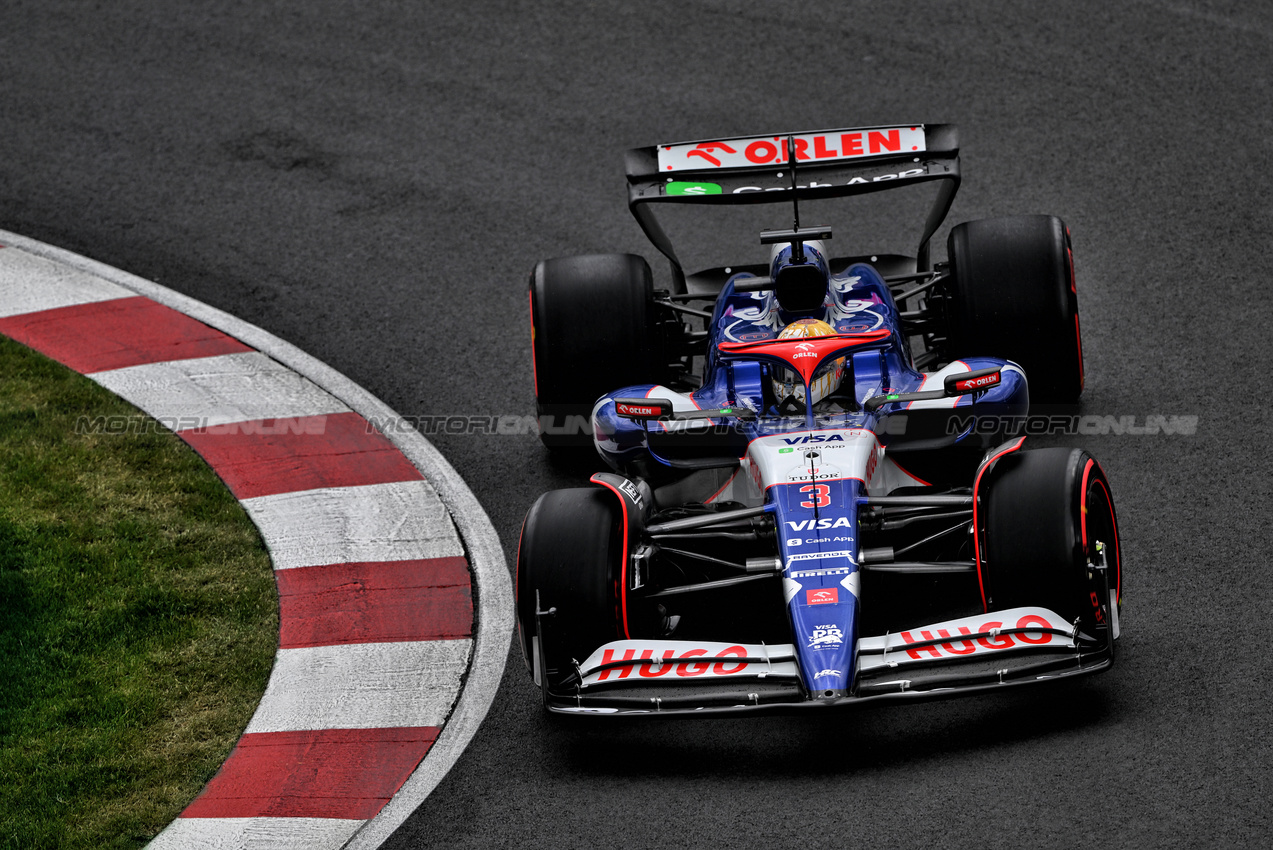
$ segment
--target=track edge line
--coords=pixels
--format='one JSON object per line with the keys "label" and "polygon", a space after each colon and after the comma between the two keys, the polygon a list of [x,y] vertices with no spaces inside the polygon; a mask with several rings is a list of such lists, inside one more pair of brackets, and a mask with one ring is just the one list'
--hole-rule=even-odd
{"label": "track edge line", "polygon": [[[501,544],[487,514],[456,470],[426,438],[413,429],[396,429],[384,434],[426,477],[450,513],[463,542],[474,577],[476,629],[465,682],[436,742],[392,799],[341,847],[350,850],[371,850],[380,846],[432,792],[459,758],[491,707],[506,665],[514,620],[511,580]],[[267,331],[215,307],[115,267],[27,237],[0,229],[0,243],[77,268],[150,298],[236,338],[314,382],[367,419],[402,421],[400,416],[383,401],[329,365]]]}

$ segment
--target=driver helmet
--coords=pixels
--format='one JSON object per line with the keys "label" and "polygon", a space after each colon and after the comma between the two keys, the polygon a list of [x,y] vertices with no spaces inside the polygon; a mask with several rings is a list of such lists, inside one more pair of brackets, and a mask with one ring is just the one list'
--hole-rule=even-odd
{"label": "driver helmet", "polygon": [[[839,389],[843,377],[846,360],[844,356],[822,365],[814,375],[810,385],[813,397],[807,402],[814,405]],[[792,396],[802,404],[806,403],[804,383],[800,375],[789,368],[777,366],[773,370],[773,388],[775,397],[780,405]],[[777,339],[793,339],[832,336],[836,335],[834,329],[827,322],[812,318],[801,318],[790,323],[780,333]]]}

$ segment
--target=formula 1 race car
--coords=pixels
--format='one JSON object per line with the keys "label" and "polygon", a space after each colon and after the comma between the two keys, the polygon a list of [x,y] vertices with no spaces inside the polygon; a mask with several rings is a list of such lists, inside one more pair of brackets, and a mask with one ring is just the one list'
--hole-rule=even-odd
{"label": "formula 1 race car", "polygon": [[[671,261],[671,285],[657,292],[646,260],[629,254],[564,257],[538,263],[529,282],[536,393],[544,443],[553,449],[594,448],[613,471],[592,475],[592,487],[548,492],[535,501],[523,524],[517,562],[517,617],[522,651],[550,712],[603,715],[773,711],[969,693],[1102,671],[1113,665],[1123,574],[1110,486],[1099,464],[1080,449],[1025,449],[1019,432],[1031,407],[1074,404],[1084,383],[1070,235],[1060,219],[1041,215],[971,221],[950,229],[946,262],[931,262],[929,243],[948,212],[960,180],[956,129],[948,124],[865,128],[682,143],[631,150],[626,159],[630,208],[649,239]],[[829,256],[830,227],[801,227],[800,201],[854,195],[929,182],[937,188],[916,255]],[[789,203],[795,226],[760,233],[771,262],[685,273],[653,210],[656,204],[726,204]]]}

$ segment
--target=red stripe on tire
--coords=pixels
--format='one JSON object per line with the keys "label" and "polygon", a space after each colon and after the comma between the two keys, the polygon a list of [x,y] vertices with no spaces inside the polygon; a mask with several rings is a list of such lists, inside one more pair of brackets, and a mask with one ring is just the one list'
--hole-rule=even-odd
{"label": "red stripe on tire", "polygon": [[1084,388],[1085,382],[1085,376],[1081,343],[1081,333],[1079,323],[1079,318],[1076,312],[1075,319],[1076,349],[1077,349],[1079,365],[1080,391]]}
{"label": "red stripe on tire", "polygon": [[422,475],[388,439],[370,427],[368,421],[354,412],[290,419],[270,419],[236,423],[178,432],[212,467],[239,499],[328,487],[355,486],[424,479]]}
{"label": "red stripe on tire", "polygon": [[406,727],[400,728],[299,731],[245,734],[217,774],[197,799],[180,815],[186,818],[268,817],[302,817],[368,819],[379,812],[410,775],[436,739],[439,727]]}
{"label": "red stripe on tire", "polygon": [[617,634],[623,639],[631,639],[627,612],[626,595],[628,556],[628,505],[622,493],[614,486],[599,478],[595,473],[590,479],[590,481],[608,489],[618,498],[623,518],[622,529],[622,557],[617,594],[620,602],[618,614],[620,622]]}
{"label": "red stripe on tire", "polygon": [[281,649],[349,644],[470,638],[473,630],[472,598],[469,567],[465,558],[453,557],[423,560],[342,564],[282,570],[275,572],[280,602],[280,645]]}
{"label": "red stripe on tire", "polygon": [[1017,439],[1014,444],[1002,450],[980,466],[975,479],[973,489],[973,530],[974,560],[976,567],[980,594],[984,612],[989,612],[983,575],[981,547],[979,543],[978,503],[978,490],[983,474],[1002,456],[1020,449],[1026,438],[1024,436]]}
{"label": "red stripe on tire", "polygon": [[82,304],[22,314],[0,319],[0,332],[82,373],[91,373],[165,361],[190,359],[253,351],[249,346],[194,319],[145,297],[138,296]]}

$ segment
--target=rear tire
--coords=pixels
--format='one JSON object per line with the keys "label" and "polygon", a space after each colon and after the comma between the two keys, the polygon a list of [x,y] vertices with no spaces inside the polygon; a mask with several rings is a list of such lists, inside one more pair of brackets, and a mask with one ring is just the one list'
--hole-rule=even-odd
{"label": "rear tire", "polygon": [[990,356],[1012,360],[1023,367],[1028,377],[1031,403],[1066,404],[1076,402],[1083,389],[1084,378],[1071,247],[1067,228],[1060,219],[1046,214],[971,221],[953,227],[948,239],[948,256],[952,272],[948,318],[948,349],[952,359],[970,356]]}
{"label": "rear tire", "polygon": [[659,381],[654,339],[655,317],[651,270],[643,258],[628,253],[563,257],[538,262],[530,278],[530,302],[535,390],[542,443],[551,449],[592,447],[590,414],[596,400],[605,393],[622,386]]}
{"label": "rear tire", "polygon": [[[623,553],[619,507],[614,496],[601,488],[578,488],[546,492],[533,504],[524,522],[517,560],[516,585],[518,632],[525,661],[533,673],[532,639],[536,633],[536,592],[541,612],[556,608],[556,612],[545,620],[545,666],[565,673],[572,658],[582,663],[599,645],[623,637],[618,593]],[[550,676],[550,685],[561,677]]]}
{"label": "rear tire", "polygon": [[1121,556],[1110,489],[1102,469],[1088,453],[1080,449],[1052,448],[1011,453],[998,460],[985,494],[984,545],[980,552],[987,610],[1002,610],[1022,606],[1048,607],[1070,623],[1079,618],[1088,629],[1106,625],[1107,616],[1101,606],[1106,602],[1105,577],[1087,566],[1098,558],[1097,541],[1104,544],[1104,558],[1109,574],[1109,605],[1121,605]]}

